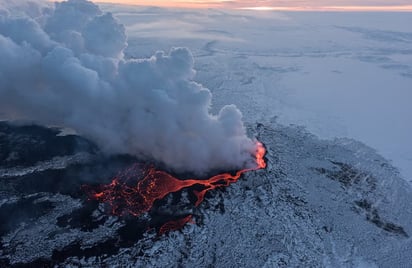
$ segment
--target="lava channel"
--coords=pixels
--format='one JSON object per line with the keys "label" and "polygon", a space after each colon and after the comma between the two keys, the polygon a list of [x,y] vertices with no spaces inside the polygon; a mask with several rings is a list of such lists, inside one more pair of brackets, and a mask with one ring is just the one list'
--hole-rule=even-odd
{"label": "lava channel", "polygon": [[[156,170],[153,166],[143,171],[138,163],[118,175],[108,184],[99,186],[95,188],[87,186],[85,188],[86,192],[90,198],[110,205],[112,213],[116,215],[125,215],[129,214],[137,217],[150,210],[156,200],[160,200],[170,193],[177,192],[183,189],[196,185],[203,186],[203,190],[193,192],[197,198],[195,205],[196,207],[204,200],[205,194],[209,191],[219,187],[225,187],[237,181],[245,172],[266,168],[266,163],[264,159],[266,150],[262,143],[257,142],[255,155],[256,167],[244,169],[238,171],[233,175],[229,173],[222,173],[205,180],[195,179],[180,180],[163,171]],[[160,232],[164,233],[171,230],[179,229],[192,218],[187,216],[184,220],[178,220],[174,222],[170,222],[162,226]],[[131,184],[130,181],[138,181],[137,184]]]}
{"label": "lava channel", "polygon": [[166,223],[161,226],[158,232],[159,234],[160,235],[173,231],[179,230],[189,222],[191,222],[193,223],[192,219],[192,215],[189,215],[185,217],[177,220],[170,221]]}

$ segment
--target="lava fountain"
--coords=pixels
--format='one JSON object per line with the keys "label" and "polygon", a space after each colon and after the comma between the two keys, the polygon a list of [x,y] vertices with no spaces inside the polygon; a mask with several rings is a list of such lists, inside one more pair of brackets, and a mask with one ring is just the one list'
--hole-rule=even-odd
{"label": "lava fountain", "polygon": [[[109,204],[111,208],[111,212],[116,215],[125,215],[130,214],[137,217],[151,209],[156,200],[160,200],[170,193],[177,192],[183,189],[197,185],[203,187],[202,191],[193,191],[197,199],[194,206],[198,206],[204,199],[205,194],[209,191],[219,187],[225,187],[237,181],[243,174],[247,172],[266,168],[266,163],[264,158],[266,150],[262,143],[256,141],[256,148],[255,155],[256,167],[244,169],[238,171],[233,175],[229,173],[222,173],[205,180],[195,179],[182,180],[174,177],[166,172],[157,170],[153,166],[142,171],[141,167],[137,164],[131,167],[118,175],[108,185],[101,185],[94,189],[87,186],[85,189],[90,199]],[[162,234],[168,231],[178,229],[191,220],[191,215],[177,221],[165,223],[158,232]]]}

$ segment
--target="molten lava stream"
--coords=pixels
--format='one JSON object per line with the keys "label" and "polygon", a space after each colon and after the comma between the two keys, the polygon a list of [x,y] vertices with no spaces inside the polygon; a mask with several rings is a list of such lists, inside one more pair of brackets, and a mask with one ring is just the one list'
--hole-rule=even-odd
{"label": "molten lava stream", "polygon": [[171,231],[179,230],[189,222],[192,222],[192,215],[189,215],[185,217],[177,220],[167,222],[160,227],[158,234],[161,235]]}
{"label": "molten lava stream", "polygon": [[[204,199],[205,193],[218,187],[227,186],[236,181],[246,172],[266,168],[266,163],[264,159],[266,151],[262,143],[257,142],[255,155],[256,161],[256,167],[237,171],[235,175],[229,173],[225,173],[217,175],[205,180],[194,179],[182,180],[178,179],[163,171],[159,171],[152,167],[143,173],[143,179],[140,179],[136,186],[131,186],[127,183],[132,179],[138,180],[141,174],[137,170],[137,165],[132,167],[122,174],[114,178],[110,184],[100,186],[98,191],[85,188],[90,198],[97,200],[101,202],[109,203],[112,209],[112,213],[118,215],[130,214],[136,216],[138,216],[150,210],[156,200],[160,200],[170,193],[179,191],[179,190],[196,185],[201,185],[205,188],[200,191],[193,191],[197,198],[195,205],[198,206]],[[192,218],[188,216],[183,219],[167,223],[161,227],[160,232],[164,233],[169,230],[173,230],[177,226],[182,226]]]}

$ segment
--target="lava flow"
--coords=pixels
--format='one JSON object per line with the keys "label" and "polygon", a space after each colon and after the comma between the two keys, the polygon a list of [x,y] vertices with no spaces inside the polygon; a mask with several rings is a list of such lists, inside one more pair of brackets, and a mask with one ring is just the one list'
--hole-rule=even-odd
{"label": "lava flow", "polygon": [[189,215],[185,217],[177,220],[167,222],[161,226],[158,233],[161,235],[171,231],[179,230],[180,229],[186,224],[189,222],[192,222],[192,215]]}
{"label": "lava flow", "polygon": [[[170,193],[176,192],[182,189],[196,185],[200,185],[204,188],[199,191],[193,191],[197,198],[194,206],[198,206],[203,200],[206,193],[218,187],[228,186],[239,179],[242,174],[246,172],[266,168],[266,163],[264,159],[266,150],[262,143],[257,142],[255,155],[256,161],[256,167],[244,169],[237,171],[235,175],[229,173],[225,173],[217,175],[205,180],[194,179],[182,180],[176,178],[166,172],[157,170],[153,166],[144,171],[137,165],[130,168],[113,179],[110,184],[98,186],[98,189],[93,189],[87,186],[86,191],[91,199],[110,204],[113,214],[118,215],[130,214],[134,216],[138,216],[150,210],[156,200],[160,200]],[[161,233],[178,228],[171,223],[174,226],[162,226]],[[192,218],[186,217],[184,221],[180,222],[176,222],[177,226],[183,225]],[[131,182],[138,181],[137,184],[131,185]]]}

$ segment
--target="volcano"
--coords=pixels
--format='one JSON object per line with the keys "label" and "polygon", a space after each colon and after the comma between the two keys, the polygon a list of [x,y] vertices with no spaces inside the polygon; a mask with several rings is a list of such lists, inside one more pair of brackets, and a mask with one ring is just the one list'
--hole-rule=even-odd
{"label": "volcano", "polygon": [[[410,206],[399,205],[412,203],[411,191],[389,162],[361,143],[348,140],[323,141],[300,128],[278,125],[248,125],[248,132],[264,144],[266,168],[244,173],[237,182],[225,187],[237,179],[236,171],[223,176],[228,180],[216,177],[194,180],[184,176],[172,175],[144,164],[135,164],[140,160],[127,155],[105,156],[91,141],[75,135],[64,135],[57,129],[28,125],[15,125],[2,122],[0,128],[0,267],[76,267],[117,266],[167,266],[172,262],[187,267],[202,267],[209,264],[218,267],[231,267],[235,264],[241,267],[272,266],[323,266],[326,255],[329,263],[340,264],[339,260],[328,244],[333,240],[335,250],[343,251],[348,243],[354,244],[365,243],[356,253],[360,263],[380,263],[388,267],[392,256],[403,253],[406,261],[410,244],[412,213]],[[153,188],[149,191],[140,191],[151,185],[156,187],[159,180],[166,180],[179,187]],[[148,194],[156,200],[148,203],[137,202]],[[366,260],[360,256],[375,256],[375,261]],[[394,246],[388,252],[382,244]],[[186,183],[186,188],[173,192]],[[167,190],[160,194],[156,189]],[[202,191],[209,194],[199,196]]]}

